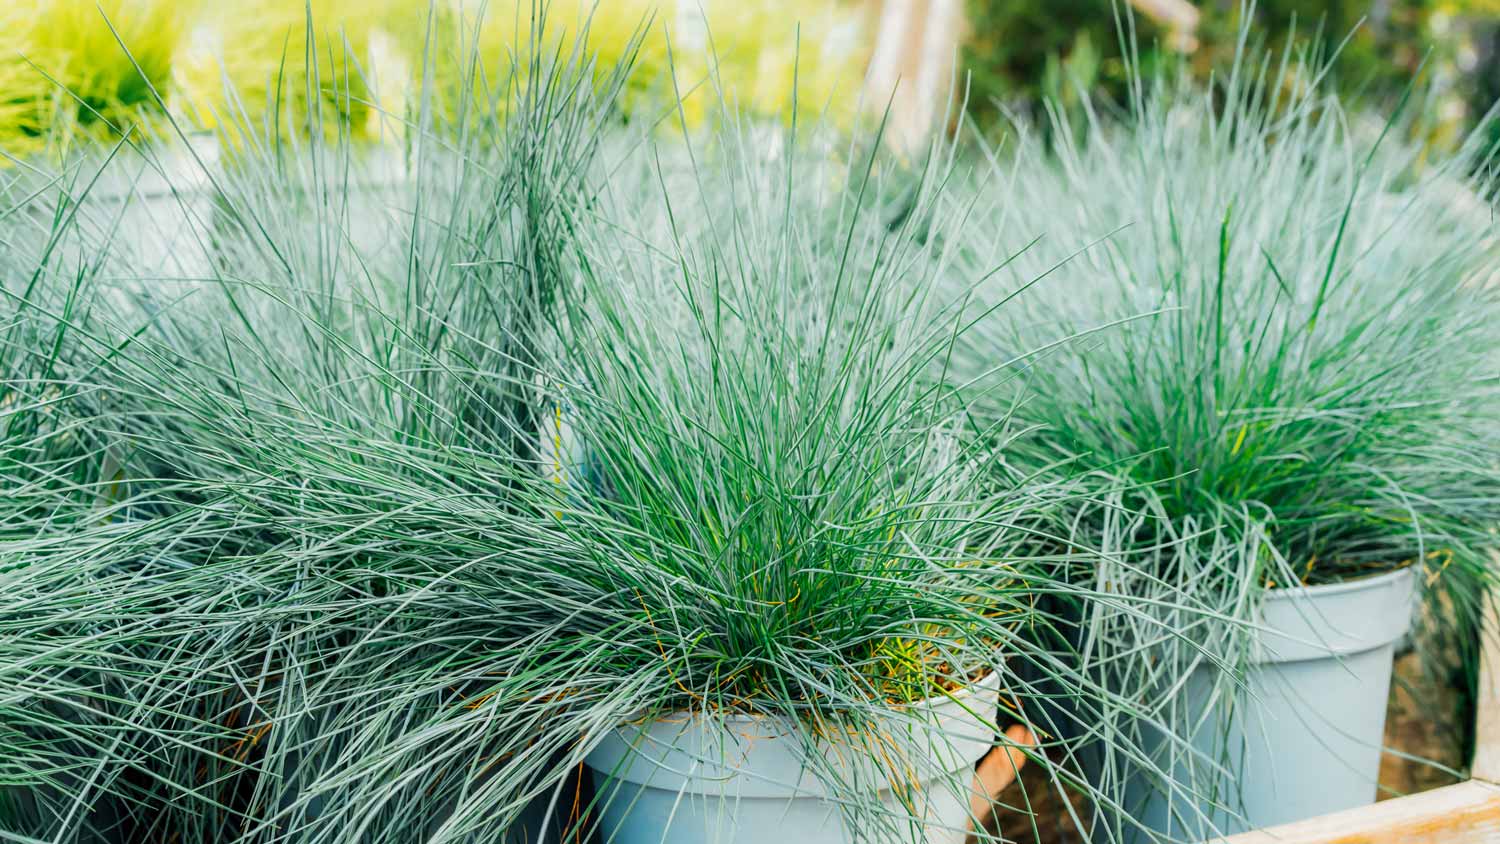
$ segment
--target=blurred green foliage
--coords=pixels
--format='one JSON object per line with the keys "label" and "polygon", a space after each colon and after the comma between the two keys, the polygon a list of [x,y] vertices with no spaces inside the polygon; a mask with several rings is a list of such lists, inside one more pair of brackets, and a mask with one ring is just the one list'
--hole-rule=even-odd
{"label": "blurred green foliage", "polygon": [[[1123,56],[1119,22],[1132,38],[1142,68],[1148,71],[1166,62],[1180,62],[1199,78],[1224,67],[1234,54],[1247,9],[1241,0],[1202,0],[1192,4],[1201,16],[1190,34],[1182,34],[1136,10],[1122,0],[967,0],[971,34],[965,46],[965,68],[970,75],[969,110],[982,126],[995,125],[995,112],[1005,109],[1026,117],[1048,97],[1066,108],[1077,106],[1082,92],[1121,101],[1130,70]],[[1492,105],[1500,91],[1500,0],[1258,0],[1250,10],[1252,37],[1273,50],[1289,45],[1336,58],[1332,70],[1342,91],[1380,106],[1394,101],[1413,78],[1418,78],[1423,109],[1420,123],[1436,144],[1449,145]]]}
{"label": "blurred green foliage", "polygon": [[129,125],[161,126],[170,118],[186,130],[220,130],[231,147],[244,145],[247,126],[293,136],[313,131],[365,140],[394,140],[427,103],[435,115],[459,113],[459,99],[482,96],[498,109],[509,85],[524,87],[525,68],[513,64],[531,38],[542,38],[566,56],[576,39],[602,75],[630,55],[635,72],[622,108],[645,107],[653,120],[663,113],[663,98],[683,94],[682,113],[690,124],[700,121],[721,94],[754,115],[788,117],[793,110],[846,123],[853,118],[870,39],[861,7],[844,0],[770,0],[679,3],[675,0],[243,0],[228,4],[193,0],[0,0],[0,165],[79,140],[114,142]]}

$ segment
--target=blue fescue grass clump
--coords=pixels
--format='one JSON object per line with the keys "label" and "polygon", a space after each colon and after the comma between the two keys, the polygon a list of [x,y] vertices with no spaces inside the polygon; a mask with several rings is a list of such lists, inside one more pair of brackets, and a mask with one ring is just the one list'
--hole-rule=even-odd
{"label": "blue fescue grass clump", "polygon": [[[915,212],[896,225],[877,213],[894,187],[875,174],[881,156],[869,150],[830,160],[811,152],[796,133],[752,136],[736,128],[684,153],[686,163],[656,149],[627,155],[598,195],[570,215],[572,282],[559,286],[555,334],[543,340],[536,383],[550,416],[543,421],[543,466],[514,492],[526,516],[512,523],[522,549],[506,558],[510,576],[488,593],[512,608],[509,649],[485,655],[489,669],[464,717],[535,738],[482,786],[496,800],[543,789],[577,766],[610,730],[628,721],[687,712],[713,723],[749,714],[799,723],[811,772],[838,798],[847,825],[879,840],[909,840],[913,823],[814,749],[833,734],[895,777],[918,766],[882,741],[874,726],[922,718],[909,703],[946,695],[997,672],[1009,716],[1031,723],[1046,694],[1031,678],[1043,673],[1086,719],[1133,704],[1089,681],[1043,632],[1052,621],[1037,605],[1043,595],[1110,600],[1057,575],[1079,558],[1037,553],[1045,511],[1072,492],[1063,484],[1020,477],[1001,487],[985,471],[1004,421],[976,434],[950,379],[930,377],[966,326],[960,310],[933,293],[947,258],[918,228],[951,175],[942,165],[918,180]],[[932,787],[966,796],[971,774],[966,768]],[[483,817],[478,808],[448,821],[459,830]],[[1073,771],[1044,769],[1060,783],[1081,784]],[[1048,734],[1047,742],[1065,756],[1072,748]]]}
{"label": "blue fescue grass clump", "polygon": [[[1066,352],[1036,356],[1024,364],[1025,397],[1015,414],[1044,427],[1038,461],[1060,458],[1126,478],[1140,521],[1116,534],[1118,546],[1180,548],[1227,531],[1237,537],[1254,536],[1235,582],[1267,587],[1332,582],[1411,563],[1480,574],[1496,509],[1493,325],[1495,241],[1483,202],[1462,178],[1466,161],[1423,167],[1419,155],[1311,88],[1288,94],[1276,80],[1307,80],[1313,69],[1294,63],[1251,65],[1248,59],[1212,93],[1185,92],[1165,82],[1142,94],[1128,128],[1060,126],[1063,140],[1048,154],[1026,147],[1020,165],[997,177],[992,208],[1004,221],[1024,212],[1041,235],[1079,253],[985,328],[987,343],[969,348],[975,368],[1014,348],[1088,333]],[[1044,259],[1025,256],[1006,270],[1013,285]],[[993,250],[977,238],[970,247],[982,263]]]}
{"label": "blue fescue grass clump", "polygon": [[[408,213],[377,234],[391,249],[363,257],[349,231],[349,149],[315,142],[295,150],[264,138],[278,153],[219,177],[221,216],[213,277],[150,281],[124,267],[125,279],[75,286],[60,258],[23,253],[6,269],[6,394],[21,396],[7,412],[6,473],[39,490],[24,510],[7,498],[0,615],[4,833],[30,837],[186,841],[321,840],[356,833],[363,840],[414,840],[429,836],[460,803],[485,815],[481,840],[502,840],[519,804],[462,801],[488,758],[523,747],[530,737],[472,721],[443,725],[486,671],[482,654],[513,642],[506,603],[489,596],[511,553],[526,555],[508,524],[519,504],[507,487],[532,475],[536,435],[523,390],[536,364],[528,357],[556,272],[558,204],[569,201],[609,107],[608,86],[579,85],[580,55],[535,56],[526,91],[514,91],[508,124],[477,108],[466,120],[466,147],[439,144],[414,151],[415,180],[398,188]],[[33,417],[73,431],[72,463],[88,478],[118,460],[107,495],[38,454],[42,435],[16,426]],[[63,212],[49,224],[57,237],[82,239],[79,254],[103,255],[108,238]],[[30,232],[35,205],[22,202],[6,220],[11,234]],[[75,507],[64,496],[77,488],[90,494]],[[69,507],[80,513],[69,526],[56,524]],[[413,726],[435,716],[435,733]]]}

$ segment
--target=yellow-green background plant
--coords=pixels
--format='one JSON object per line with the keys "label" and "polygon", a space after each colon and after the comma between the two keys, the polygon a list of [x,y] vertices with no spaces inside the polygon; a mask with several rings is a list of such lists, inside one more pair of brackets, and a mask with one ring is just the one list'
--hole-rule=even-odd
{"label": "yellow-green background plant", "polygon": [[101,140],[114,140],[131,125],[159,120],[165,115],[160,98],[167,92],[173,61],[197,3],[147,0],[16,0],[0,11],[0,146],[12,154],[32,152],[49,139],[64,140],[81,136]]}
{"label": "yellow-green background plant", "polygon": [[[721,96],[753,115],[789,119],[794,106],[806,117],[827,111],[843,123],[853,116],[869,43],[866,16],[857,4],[827,0],[805,3],[777,0],[751,4],[619,0],[607,3],[573,0],[550,4],[546,32],[529,32],[531,0],[483,3],[461,2],[436,6],[408,2],[391,4],[388,14],[404,59],[414,67],[413,82],[427,75],[433,84],[428,93],[440,113],[451,112],[462,95],[492,99],[513,73],[513,45],[541,37],[553,50],[577,42],[598,67],[611,67],[633,52],[634,71],[621,107],[649,119],[658,117],[662,101],[681,99],[682,113],[690,125],[699,125]],[[477,55],[476,67],[466,66]]]}
{"label": "yellow-green background plant", "polygon": [[0,5],[0,154],[0,166],[4,166],[8,156],[19,156],[33,152],[39,142],[40,130],[38,99],[45,93],[44,80],[23,60],[22,49],[30,27],[24,9],[18,4]]}
{"label": "yellow-green background plant", "polygon": [[185,52],[177,77],[190,120],[201,127],[214,128],[233,122],[229,115],[242,116],[252,122],[271,121],[280,133],[299,133],[312,127],[328,135],[346,131],[358,136],[366,133],[374,100],[367,69],[372,35],[381,18],[382,4],[342,0],[315,0],[308,5],[290,0],[251,0],[214,9],[199,22],[192,46]]}
{"label": "yellow-green background plant", "polygon": [[130,124],[174,118],[186,130],[216,130],[231,125],[268,125],[283,136],[346,133],[357,140],[390,137],[393,128],[427,108],[448,116],[468,110],[458,101],[469,96],[494,105],[506,99],[499,93],[526,69],[513,67],[517,46],[539,37],[553,50],[578,48],[599,68],[612,67],[632,53],[636,69],[622,107],[656,120],[680,94],[688,124],[697,124],[721,95],[754,116],[788,118],[796,107],[806,117],[827,111],[845,125],[853,115],[869,42],[866,15],[858,4],[828,0],[800,3],[778,0],[763,3],[560,0],[549,4],[545,32],[530,32],[535,0],[375,0],[249,0],[231,5],[157,0],[19,0],[0,12],[0,147],[15,158],[33,154],[51,137],[107,139]]}

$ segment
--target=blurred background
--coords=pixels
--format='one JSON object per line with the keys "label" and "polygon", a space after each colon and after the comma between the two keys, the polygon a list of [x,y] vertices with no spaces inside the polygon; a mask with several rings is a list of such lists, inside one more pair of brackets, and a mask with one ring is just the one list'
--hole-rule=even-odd
{"label": "blurred background", "polygon": [[[634,35],[640,37],[638,91],[676,84],[693,114],[710,63],[718,64],[725,94],[752,112],[786,117],[796,108],[841,119],[861,108],[878,113],[889,103],[894,143],[911,145],[953,118],[960,100],[980,132],[994,131],[999,117],[1034,118],[1045,100],[1074,109],[1089,95],[1121,100],[1132,61],[1147,69],[1170,63],[1203,78],[1231,58],[1241,31],[1270,48],[1292,47],[1330,56],[1337,85],[1346,96],[1388,110],[1414,79],[1413,127],[1438,149],[1455,143],[1500,98],[1500,0],[1074,0],[604,0],[551,0],[552,35],[588,29],[589,44],[605,62],[621,56]],[[422,76],[442,76],[433,34],[462,31],[452,21],[484,19],[479,52],[499,64],[528,18],[533,0],[246,0],[231,5],[191,0],[9,0],[0,5],[0,151],[25,155],[58,127],[107,135],[124,124],[168,112],[195,128],[210,128],[230,116],[257,116],[278,99],[275,78],[315,64],[325,80],[343,78],[354,91],[328,116],[356,136],[381,137]],[[302,36],[309,24],[323,41],[311,51]],[[789,93],[794,73],[800,91],[795,104]],[[239,92],[226,97],[225,80]],[[677,78],[664,83],[669,64]],[[962,83],[950,98],[948,82]]]}
{"label": "blurred background", "polygon": [[1411,81],[1417,80],[1414,102],[1421,108],[1421,125],[1435,143],[1450,144],[1500,99],[1500,0],[1258,0],[1251,9],[1237,0],[1131,0],[1128,10],[1134,13],[1134,38],[1121,41],[1111,0],[968,0],[963,63],[972,80],[970,110],[980,117],[1000,108],[1032,109],[1043,95],[1074,103],[1080,90],[1103,91],[1119,97],[1127,78],[1122,43],[1138,51],[1143,67],[1167,60],[1183,62],[1193,74],[1204,77],[1231,59],[1241,27],[1249,16],[1251,37],[1272,48],[1294,45],[1332,57],[1335,80],[1346,96],[1361,99],[1376,107],[1391,108]]}

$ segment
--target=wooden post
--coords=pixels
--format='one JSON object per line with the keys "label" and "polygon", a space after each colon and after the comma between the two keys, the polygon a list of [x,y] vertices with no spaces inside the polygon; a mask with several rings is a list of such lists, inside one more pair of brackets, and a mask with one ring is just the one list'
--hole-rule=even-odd
{"label": "wooden post", "polygon": [[1242,834],[1225,839],[1226,844],[1493,844],[1500,839],[1500,787],[1482,781],[1471,781],[1290,824]]}
{"label": "wooden post", "polygon": [[1131,0],[1131,5],[1147,17],[1168,29],[1169,35],[1168,45],[1181,52],[1191,52],[1197,49],[1198,44],[1196,32],[1201,16],[1199,10],[1189,0]]}
{"label": "wooden post", "polygon": [[1500,785],[1500,616],[1495,599],[1487,601],[1484,623],[1481,632],[1482,639],[1481,661],[1476,715],[1475,736],[1476,750],[1471,769],[1471,777]]}
{"label": "wooden post", "polygon": [[1004,731],[1008,744],[997,745],[978,763],[972,784],[970,800],[971,833],[968,837],[969,843],[977,840],[973,830],[985,828],[991,821],[996,803],[1001,793],[1015,781],[1027,760],[1026,751],[1039,743],[1030,729],[1022,725],[1015,725]]}
{"label": "wooden post", "polygon": [[879,111],[891,107],[885,138],[895,149],[914,154],[920,151],[934,132],[944,124],[953,100],[953,85],[957,77],[957,60],[963,29],[962,0],[879,0],[873,3],[875,39],[863,92],[869,108]]}
{"label": "wooden post", "polygon": [[[935,131],[942,129],[956,100],[953,86],[961,79],[957,61],[965,26],[962,0],[868,0],[873,22],[874,42],[863,93],[868,107],[878,112],[890,106],[886,138],[895,149],[917,155]],[[1170,47],[1187,53],[1197,48],[1196,32],[1201,16],[1199,10],[1188,0],[1130,0],[1135,9],[1168,29]]]}

